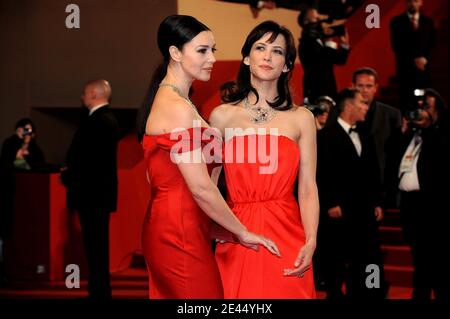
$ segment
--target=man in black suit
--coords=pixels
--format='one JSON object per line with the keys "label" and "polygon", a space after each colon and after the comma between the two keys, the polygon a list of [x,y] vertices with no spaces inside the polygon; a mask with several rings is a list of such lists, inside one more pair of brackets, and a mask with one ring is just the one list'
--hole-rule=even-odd
{"label": "man in black suit", "polygon": [[336,98],[337,88],[334,71],[334,65],[342,65],[346,63],[350,52],[350,48],[348,32],[346,30],[344,35],[339,37],[339,43],[328,38],[336,31],[319,22],[321,18],[316,8],[312,7],[307,7],[300,14],[298,21],[302,29],[302,34],[299,46],[299,56],[304,72],[303,83],[304,97],[309,99],[309,102],[314,102],[319,96],[328,96],[335,100]]}
{"label": "man in black suit", "polygon": [[[397,194],[395,182],[396,171],[389,170],[385,171],[386,163],[392,160],[398,149],[402,133],[401,131],[402,119],[401,112],[397,109],[375,99],[378,89],[378,76],[377,71],[369,67],[364,67],[354,70],[352,80],[353,86],[359,90],[365,101],[369,106],[365,121],[360,123],[360,128],[373,137],[380,171],[380,176],[385,194],[385,207],[396,207],[396,194]],[[333,108],[326,124],[334,123],[339,115],[336,108]]]}
{"label": "man in black suit", "polygon": [[420,300],[431,300],[432,290],[434,290],[436,300],[450,301],[450,280],[448,254],[448,226],[450,222],[449,213],[450,209],[447,184],[450,178],[449,133],[449,124],[448,110],[442,98],[435,90],[425,89],[424,104],[419,114],[418,120],[411,120],[402,140],[395,163],[398,175],[397,184],[401,192],[401,217],[404,236],[411,249],[414,267],[413,282],[413,299]]}
{"label": "man in black suit", "polygon": [[429,62],[430,52],[435,45],[436,41],[436,34],[432,19],[420,13],[420,10],[423,4],[423,0],[407,0],[407,12],[393,18],[390,23],[391,35],[391,43],[396,59],[396,75],[399,87],[399,94],[402,110],[409,110],[415,106],[414,99],[414,90],[426,88],[430,86]]}
{"label": "man in black suit", "polygon": [[[339,116],[337,121],[318,132],[318,182],[321,212],[321,227],[323,251],[324,257],[327,298],[334,299],[344,297],[341,290],[342,282],[346,282],[347,298],[383,298],[385,294],[383,286],[384,282],[382,257],[380,247],[377,221],[382,220],[381,197],[379,170],[374,145],[369,135],[364,134],[356,128],[356,124],[364,121],[369,108],[361,94],[355,88],[342,90],[339,94],[337,106],[339,110]],[[366,273],[368,265],[374,265],[378,266],[376,278],[373,282],[375,288],[366,282],[370,273]]]}
{"label": "man in black suit", "polygon": [[[11,237],[12,233],[14,217],[14,200],[16,192],[16,172],[21,171],[38,171],[46,166],[44,153],[38,144],[36,138],[36,128],[31,119],[23,118],[16,123],[15,130],[15,134],[7,138],[3,143],[0,154],[0,286],[6,284],[6,264],[4,260],[5,255],[4,250],[6,245],[6,241]],[[19,188],[18,193],[22,192]]]}
{"label": "man in black suit", "polygon": [[109,107],[109,101],[111,94],[111,88],[108,82],[104,80],[95,80],[87,83],[82,96],[83,105],[89,110],[89,114],[75,134],[67,154],[66,164],[67,168],[62,175],[62,179],[67,188],[67,207],[78,211],[89,270],[88,292],[90,298],[101,299],[111,299],[109,264],[109,221],[110,213],[116,211],[117,205],[117,147],[119,131],[117,122]]}

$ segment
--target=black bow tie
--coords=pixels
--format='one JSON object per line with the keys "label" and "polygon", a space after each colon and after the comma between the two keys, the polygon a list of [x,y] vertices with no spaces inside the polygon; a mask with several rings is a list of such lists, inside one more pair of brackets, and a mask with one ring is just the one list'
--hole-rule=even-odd
{"label": "black bow tie", "polygon": [[357,128],[355,127],[351,127],[348,132],[348,134],[351,134],[353,132],[357,133]]}

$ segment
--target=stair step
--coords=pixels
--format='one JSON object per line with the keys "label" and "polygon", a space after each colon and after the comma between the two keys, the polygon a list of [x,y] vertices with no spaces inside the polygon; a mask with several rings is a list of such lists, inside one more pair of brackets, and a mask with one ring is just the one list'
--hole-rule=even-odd
{"label": "stair step", "polygon": [[382,245],[381,248],[383,253],[384,259],[384,263],[388,265],[403,266],[412,266],[412,258],[410,248],[406,246]]}
{"label": "stair step", "polygon": [[387,208],[385,211],[385,213],[390,214],[400,214],[400,209],[398,208]]}
{"label": "stair step", "polygon": [[389,245],[393,246],[395,245],[399,246],[406,245],[406,244],[403,237],[402,229],[401,227],[387,226],[380,226],[379,228],[381,240],[381,244],[384,245]]}
{"label": "stair step", "polygon": [[400,214],[399,210],[395,209],[390,209],[385,211],[383,219],[381,222],[382,227],[383,226],[394,227],[401,227],[401,221]]}
{"label": "stair step", "polygon": [[391,286],[408,287],[412,287],[412,285],[413,267],[409,266],[403,266],[385,265],[384,267],[385,275],[385,279],[389,282]]}

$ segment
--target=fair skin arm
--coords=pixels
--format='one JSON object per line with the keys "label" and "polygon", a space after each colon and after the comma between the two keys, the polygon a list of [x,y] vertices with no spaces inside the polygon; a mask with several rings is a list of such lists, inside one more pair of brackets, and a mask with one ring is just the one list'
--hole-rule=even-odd
{"label": "fair skin arm", "polygon": [[381,221],[382,220],[384,215],[383,213],[383,209],[381,207],[377,206],[376,208],[375,206],[375,216],[377,221]]}
{"label": "fair skin arm", "polygon": [[316,182],[316,161],[317,157],[316,150],[316,130],[314,121],[314,117],[310,111],[304,108],[300,108],[296,110],[297,116],[296,120],[300,129],[300,137],[298,143],[299,147],[302,151],[298,177],[298,197],[300,205],[300,209],[301,217],[305,232],[306,238],[306,242],[304,246],[300,248],[298,255],[294,263],[294,269],[285,269],[283,273],[287,276],[300,276],[311,267],[312,258],[316,247],[316,240],[319,216],[319,205],[318,192]]}
{"label": "fair skin arm", "polygon": [[[211,239],[213,239],[217,242],[223,243],[227,241],[232,242],[234,242],[232,235],[232,234],[216,223],[213,223],[211,231]],[[211,179],[215,185],[218,185],[218,183],[220,175],[222,168],[220,165],[219,167],[214,167],[211,173]]]}
{"label": "fair skin arm", "polygon": [[342,211],[340,206],[336,206],[329,209],[328,210],[328,215],[332,218],[342,218]]}
{"label": "fair skin arm", "polygon": [[[226,114],[226,109],[224,109],[227,105],[223,105],[215,108],[210,115],[209,122],[212,127],[218,129],[223,138],[224,135],[224,129],[225,125],[224,121]],[[229,242],[234,242],[234,240],[231,233],[227,231],[222,227],[220,225],[214,224],[212,228],[211,236],[218,242],[222,243]],[[211,178],[216,185],[218,184],[218,181],[222,168],[221,166],[213,169],[211,176]]]}
{"label": "fair skin arm", "polygon": [[344,35],[340,37],[341,43],[342,44],[344,44],[350,46],[350,42],[348,30],[346,29],[345,28],[345,33]]}
{"label": "fair skin arm", "polygon": [[[232,233],[235,234],[241,244],[249,248],[257,250],[259,245],[264,245],[272,254],[279,255],[278,247],[270,240],[250,232],[245,228],[231,211],[221,195],[217,187],[211,179],[208,172],[206,164],[203,160],[200,148],[189,152],[185,152],[174,156],[179,162],[177,166],[196,202],[203,211],[214,221]],[[187,106],[185,102],[183,101],[176,103],[172,103],[170,112],[174,115],[171,122],[172,128],[183,127],[192,127],[193,121],[198,119],[191,109]],[[199,163],[189,160],[197,156],[202,159]]]}

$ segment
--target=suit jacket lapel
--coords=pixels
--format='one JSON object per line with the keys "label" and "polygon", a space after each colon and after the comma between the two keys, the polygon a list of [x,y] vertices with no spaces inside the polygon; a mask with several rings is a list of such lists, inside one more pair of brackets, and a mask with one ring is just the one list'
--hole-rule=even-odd
{"label": "suit jacket lapel", "polygon": [[347,149],[352,150],[352,154],[356,157],[359,158],[357,151],[349,135],[344,129],[337,121],[335,124],[336,128],[336,132],[341,135],[341,139],[344,147]]}

